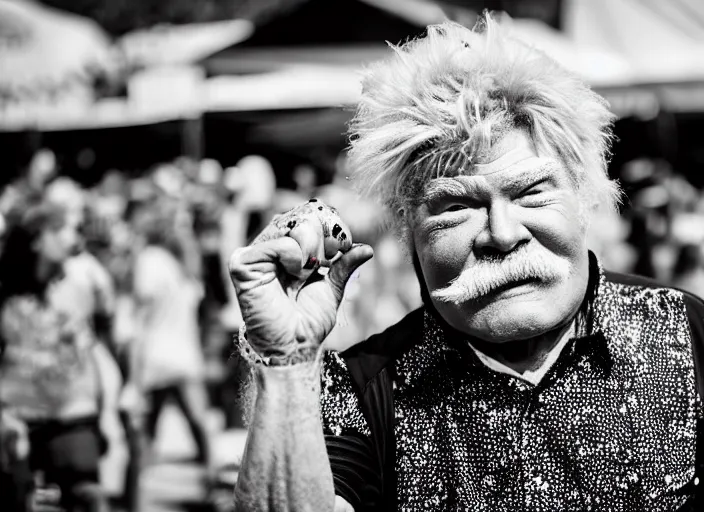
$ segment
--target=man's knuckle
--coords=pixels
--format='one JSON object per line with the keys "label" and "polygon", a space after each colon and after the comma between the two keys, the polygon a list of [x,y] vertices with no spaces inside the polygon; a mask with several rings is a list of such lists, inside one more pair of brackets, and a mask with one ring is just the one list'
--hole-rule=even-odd
{"label": "man's knuckle", "polygon": [[231,274],[235,274],[242,271],[244,266],[243,258],[246,253],[248,249],[246,248],[237,248],[231,255],[228,261],[228,269]]}

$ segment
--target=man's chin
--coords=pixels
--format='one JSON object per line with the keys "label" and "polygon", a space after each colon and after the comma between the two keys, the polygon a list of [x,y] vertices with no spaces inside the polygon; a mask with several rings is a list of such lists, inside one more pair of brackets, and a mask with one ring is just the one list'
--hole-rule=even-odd
{"label": "man's chin", "polygon": [[546,314],[546,307],[538,302],[531,303],[525,302],[521,304],[516,303],[509,306],[493,307],[488,307],[474,314],[467,322],[467,330],[469,334],[489,342],[500,343],[530,339],[544,334],[552,330],[559,321],[554,315]]}

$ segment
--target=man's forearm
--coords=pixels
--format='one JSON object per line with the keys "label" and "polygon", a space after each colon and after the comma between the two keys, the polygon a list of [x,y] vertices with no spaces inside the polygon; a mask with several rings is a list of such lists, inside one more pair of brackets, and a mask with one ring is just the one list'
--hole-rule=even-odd
{"label": "man's forearm", "polygon": [[320,419],[319,406],[319,376],[317,363],[310,362],[291,366],[273,367],[256,367],[257,396],[249,427],[249,434],[235,492],[235,511],[265,511],[270,512],[291,511],[332,512],[334,508],[334,486]]}

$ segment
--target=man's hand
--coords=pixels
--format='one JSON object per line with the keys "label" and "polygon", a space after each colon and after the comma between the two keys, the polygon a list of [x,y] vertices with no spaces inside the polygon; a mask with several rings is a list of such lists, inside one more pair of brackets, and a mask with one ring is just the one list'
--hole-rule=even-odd
{"label": "man's hand", "polygon": [[[341,302],[346,282],[355,269],[372,257],[371,247],[362,244],[354,245],[349,230],[339,217],[336,211],[318,200],[313,200],[275,218],[254,241],[250,246],[236,250],[229,261],[229,268],[247,330],[248,343],[262,356],[289,357],[304,349],[317,349],[334,326],[338,307]],[[324,276],[321,267],[330,267]]]}

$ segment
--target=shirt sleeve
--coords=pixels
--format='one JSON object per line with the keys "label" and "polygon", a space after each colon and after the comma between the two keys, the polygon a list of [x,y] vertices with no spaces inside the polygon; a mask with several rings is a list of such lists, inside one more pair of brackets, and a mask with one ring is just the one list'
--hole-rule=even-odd
{"label": "shirt sleeve", "polygon": [[[702,399],[704,395],[704,301],[698,297],[688,293],[683,293],[692,340],[692,345],[699,398],[699,416],[697,422],[697,443],[695,459],[695,476],[701,480],[704,476],[704,416],[702,412]],[[704,486],[700,485],[696,488],[694,502],[691,510],[701,510],[704,503]]]}
{"label": "shirt sleeve", "polygon": [[353,389],[349,372],[344,361],[337,352],[331,351],[325,354],[321,376],[321,415],[326,444],[334,481],[336,494],[346,500],[357,512],[376,509],[382,503],[380,462],[376,456],[369,427],[361,409],[358,397]]}
{"label": "shirt sleeve", "polygon": [[686,309],[692,342],[692,348],[695,366],[695,372],[697,380],[697,387],[700,399],[704,398],[704,301],[695,295],[683,292],[683,296]]}

